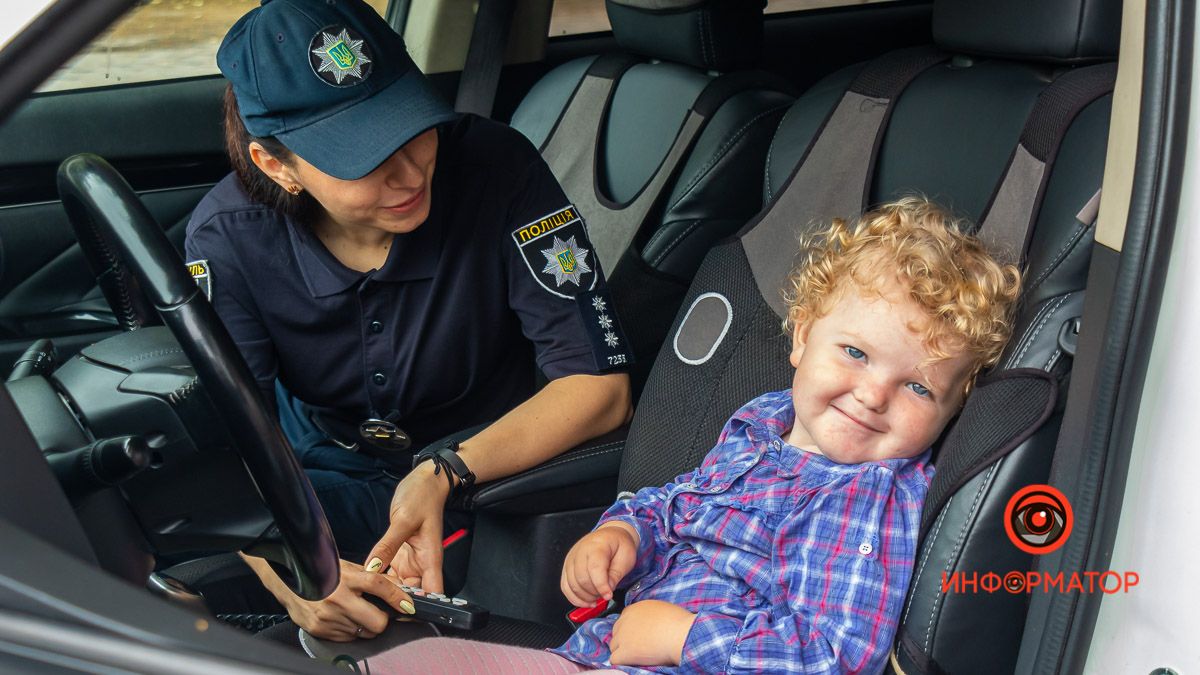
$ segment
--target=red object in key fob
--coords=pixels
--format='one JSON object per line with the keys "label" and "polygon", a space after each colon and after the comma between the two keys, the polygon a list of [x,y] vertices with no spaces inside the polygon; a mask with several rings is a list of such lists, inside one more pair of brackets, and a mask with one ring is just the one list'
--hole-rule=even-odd
{"label": "red object in key fob", "polygon": [[569,612],[567,616],[570,621],[576,624],[581,624],[604,613],[608,607],[608,601],[604,599],[600,599],[594,607],[581,607]]}

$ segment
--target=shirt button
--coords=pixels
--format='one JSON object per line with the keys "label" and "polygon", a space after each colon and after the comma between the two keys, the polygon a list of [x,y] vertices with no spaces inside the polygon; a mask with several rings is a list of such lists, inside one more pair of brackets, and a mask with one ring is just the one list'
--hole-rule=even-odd
{"label": "shirt button", "polygon": [[382,332],[383,328],[383,324],[378,321],[372,321],[369,325],[370,332],[378,334]]}
{"label": "shirt button", "polygon": [[372,376],[372,381],[377,385],[383,386],[387,382],[387,378],[385,374],[381,372],[375,372]]}
{"label": "shirt button", "polygon": [[870,555],[873,551],[873,546],[869,543],[865,542],[860,545],[858,549],[861,555]]}

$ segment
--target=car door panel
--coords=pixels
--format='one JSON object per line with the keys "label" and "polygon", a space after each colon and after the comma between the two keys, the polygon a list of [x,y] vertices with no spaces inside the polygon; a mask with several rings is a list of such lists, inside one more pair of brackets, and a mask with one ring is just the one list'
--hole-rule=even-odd
{"label": "car door panel", "polygon": [[198,200],[229,170],[221,134],[221,96],[225,82],[219,76],[50,93],[38,96],[15,113],[0,129],[0,370],[7,370],[32,339],[51,336],[65,355],[115,329],[116,322],[103,300],[81,252],[56,192],[56,171],[61,160],[80,152],[93,152],[106,158],[124,175],[181,251],[186,220]]}

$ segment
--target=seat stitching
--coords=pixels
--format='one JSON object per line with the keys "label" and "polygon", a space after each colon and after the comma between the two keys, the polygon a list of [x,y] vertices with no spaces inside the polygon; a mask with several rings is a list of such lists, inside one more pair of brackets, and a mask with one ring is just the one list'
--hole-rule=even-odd
{"label": "seat stitching", "polygon": [[[1048,310],[1048,305],[1041,307],[1035,315],[1030,325],[1026,327],[1020,338],[1011,344],[1018,345],[1024,344],[1025,340],[1028,339],[1030,331],[1033,329],[1033,325],[1039,320],[1044,312]],[[1006,369],[1012,367],[1015,360],[1015,353],[1010,355],[1002,366]]]}
{"label": "seat stitching", "polygon": [[[935,522],[933,533],[927,539],[927,547],[918,570],[917,575],[912,584],[914,588],[918,586],[927,562],[933,550],[933,543],[936,539],[955,495],[951,495],[943,507]],[[903,616],[901,620],[901,624],[905,623],[911,610],[915,594],[910,596]]]}
{"label": "seat stitching", "polygon": [[765,173],[764,177],[767,202],[770,202],[773,196],[771,188],[770,173],[774,148],[779,137],[779,129],[782,129],[788,117],[797,106],[790,104],[781,119],[777,128],[776,132],[773,136],[768,148]]}
{"label": "seat stitching", "polygon": [[[699,225],[701,221],[696,219],[682,232],[675,237],[651,263],[652,266],[657,267],[663,260],[682,239],[692,233]],[[648,243],[647,248],[650,247]]]}
{"label": "seat stitching", "polygon": [[166,348],[145,353],[130,359],[121,362],[119,365],[126,365],[139,361],[165,355],[179,353],[184,353],[181,348],[176,347],[174,348]]}
{"label": "seat stitching", "polygon": [[1043,370],[1049,371],[1054,363],[1055,364],[1062,353],[1062,349],[1057,347],[1047,360],[1043,367]]}
{"label": "seat stitching", "polygon": [[[991,478],[999,466],[1000,460],[993,464],[982,482],[961,529],[952,551],[947,561],[945,572],[949,573],[965,539],[967,531],[976,514],[981,498],[989,485]],[[924,648],[927,653],[929,650],[935,617],[940,606],[942,594],[935,596],[926,633]]]}
{"label": "seat stitching", "polygon": [[711,67],[715,62],[715,48],[712,41],[711,28],[711,18],[706,12],[702,12],[704,28],[702,34],[702,38],[706,46],[706,55],[707,53],[706,64]]}
{"label": "seat stitching", "polygon": [[[1025,344],[1027,340],[1031,339],[1031,333],[1038,322],[1043,316],[1047,312],[1051,310],[1051,304],[1046,304],[1041,307],[1035,315],[1031,323],[1026,328],[1020,339],[1012,344],[1021,345]],[[1009,356],[1003,368],[1012,368],[1017,359],[1018,355],[1014,353]]]}
{"label": "seat stitching", "polygon": [[[665,228],[654,231],[648,240],[643,250],[643,251],[652,247],[656,244],[660,242],[667,236]],[[693,219],[692,222],[697,222],[701,219]],[[683,223],[687,221],[679,221]]]}
{"label": "seat stitching", "polygon": [[1037,340],[1039,335],[1042,335],[1042,330],[1046,328],[1046,323],[1050,323],[1050,319],[1067,300],[1068,295],[1061,295],[1045,314],[1037,325],[1026,344],[1021,347],[1021,353],[1016,356],[1016,362],[1020,362],[1020,360],[1025,358],[1025,354],[1033,347],[1033,342]]}
{"label": "seat stitching", "polygon": [[1075,231],[1064,245],[1060,249],[1031,285],[1028,290],[1038,287],[1054,270],[1059,263],[1065,258],[1071,248],[1078,243],[1079,239],[1087,230],[1091,229],[1092,223],[1081,227],[1077,227]]}
{"label": "seat stitching", "polygon": [[1037,325],[1036,329],[1030,337],[1029,341],[1025,343],[1016,359],[1018,362],[1023,359],[1025,355],[1032,346],[1037,337],[1041,334],[1045,326],[1061,306],[1065,303],[1069,296],[1063,294],[1054,304]]}
{"label": "seat stitching", "polygon": [[190,396],[197,388],[199,384],[198,377],[193,376],[187,383],[171,392],[167,394],[168,401],[176,405],[187,400]]}
{"label": "seat stitching", "polygon": [[747,129],[764,118],[775,113],[780,109],[789,106],[781,105],[762,112],[755,116],[734,132],[708,161],[696,172],[695,176],[689,183],[678,198],[669,206],[668,210],[678,205],[700,182],[706,175],[746,133]]}

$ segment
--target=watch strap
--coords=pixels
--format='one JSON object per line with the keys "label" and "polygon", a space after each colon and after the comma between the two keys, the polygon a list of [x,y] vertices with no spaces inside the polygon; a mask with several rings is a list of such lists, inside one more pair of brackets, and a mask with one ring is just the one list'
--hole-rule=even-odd
{"label": "watch strap", "polygon": [[[452,493],[471,487],[475,481],[475,475],[457,453],[459,446],[458,441],[449,441],[440,446],[425,448],[414,457],[413,468],[423,461],[428,460],[435,462],[435,475],[445,470]],[[450,473],[458,477],[459,481],[456,486]]]}

